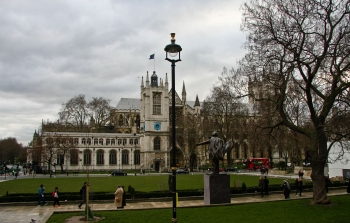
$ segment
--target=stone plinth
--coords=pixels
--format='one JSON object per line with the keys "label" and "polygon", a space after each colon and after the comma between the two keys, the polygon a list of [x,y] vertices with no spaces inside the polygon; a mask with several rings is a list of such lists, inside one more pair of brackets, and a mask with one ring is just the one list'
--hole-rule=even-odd
{"label": "stone plinth", "polygon": [[224,174],[212,174],[210,175],[204,175],[204,204],[207,205],[214,204],[231,203],[230,190],[230,175]]}

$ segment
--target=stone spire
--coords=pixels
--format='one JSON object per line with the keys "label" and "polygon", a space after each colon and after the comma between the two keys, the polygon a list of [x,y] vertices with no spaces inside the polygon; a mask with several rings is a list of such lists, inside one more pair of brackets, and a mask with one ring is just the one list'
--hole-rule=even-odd
{"label": "stone spire", "polygon": [[183,80],[182,96],[182,100],[185,105],[186,103],[186,93],[185,84]]}
{"label": "stone spire", "polygon": [[148,72],[147,70],[146,81],[146,87],[149,87],[149,77]]}

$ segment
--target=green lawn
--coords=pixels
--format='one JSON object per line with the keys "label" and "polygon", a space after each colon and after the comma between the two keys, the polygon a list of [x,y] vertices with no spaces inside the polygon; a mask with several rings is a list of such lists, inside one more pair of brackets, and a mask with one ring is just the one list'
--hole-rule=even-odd
{"label": "green lawn", "polygon": [[[127,188],[130,184],[137,191],[144,192],[168,190],[168,175],[147,175],[143,176],[139,176],[97,177],[93,177],[89,179],[91,192],[113,192],[118,184],[123,185]],[[20,179],[3,182],[0,183],[0,195],[5,195],[8,190],[8,194],[19,193],[37,193],[40,184],[44,184],[47,193],[49,193],[53,190],[55,186],[58,186],[61,192],[79,192],[82,185],[87,180],[86,177],[51,178],[34,178]],[[199,174],[190,175],[177,175],[177,190],[194,189],[203,189],[204,175]],[[233,187],[235,183],[237,187],[240,187],[243,181],[247,187],[258,186],[259,177],[246,175],[231,175],[231,181],[230,186]],[[282,179],[276,178],[269,178],[270,181],[270,185],[278,185],[282,184]]]}
{"label": "green lawn", "polygon": [[[335,196],[331,197],[332,204],[328,205],[311,205],[311,199],[295,200],[287,200],[272,202],[258,203],[237,205],[194,208],[177,208],[177,214],[178,222],[185,223],[198,223],[207,222],[220,223],[218,222],[261,223],[285,222],[288,223],[307,223],[316,222],[321,223],[325,222],[328,223],[349,222],[350,196],[346,195],[344,196]],[[136,223],[143,222],[158,223],[171,222],[172,214],[172,209],[155,209],[153,210],[127,210],[119,211],[113,210],[109,211],[93,212],[93,216],[104,217],[105,219],[99,222],[106,223]],[[72,216],[82,216],[84,212],[77,212],[73,213],[55,214],[46,222],[51,223],[60,223]]]}

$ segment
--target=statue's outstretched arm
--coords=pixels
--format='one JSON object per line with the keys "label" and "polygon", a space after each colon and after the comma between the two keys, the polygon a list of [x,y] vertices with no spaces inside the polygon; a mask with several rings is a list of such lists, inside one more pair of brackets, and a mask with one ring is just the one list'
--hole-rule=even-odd
{"label": "statue's outstretched arm", "polygon": [[197,143],[196,146],[207,144],[210,144],[210,141],[208,140],[200,143]]}

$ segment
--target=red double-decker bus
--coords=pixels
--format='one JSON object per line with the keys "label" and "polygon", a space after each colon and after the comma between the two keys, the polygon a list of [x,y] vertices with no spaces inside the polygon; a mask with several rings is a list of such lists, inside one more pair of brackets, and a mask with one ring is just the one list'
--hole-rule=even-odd
{"label": "red double-decker bus", "polygon": [[261,169],[263,167],[269,169],[271,168],[270,162],[268,158],[248,158],[246,161],[246,169],[251,170]]}

